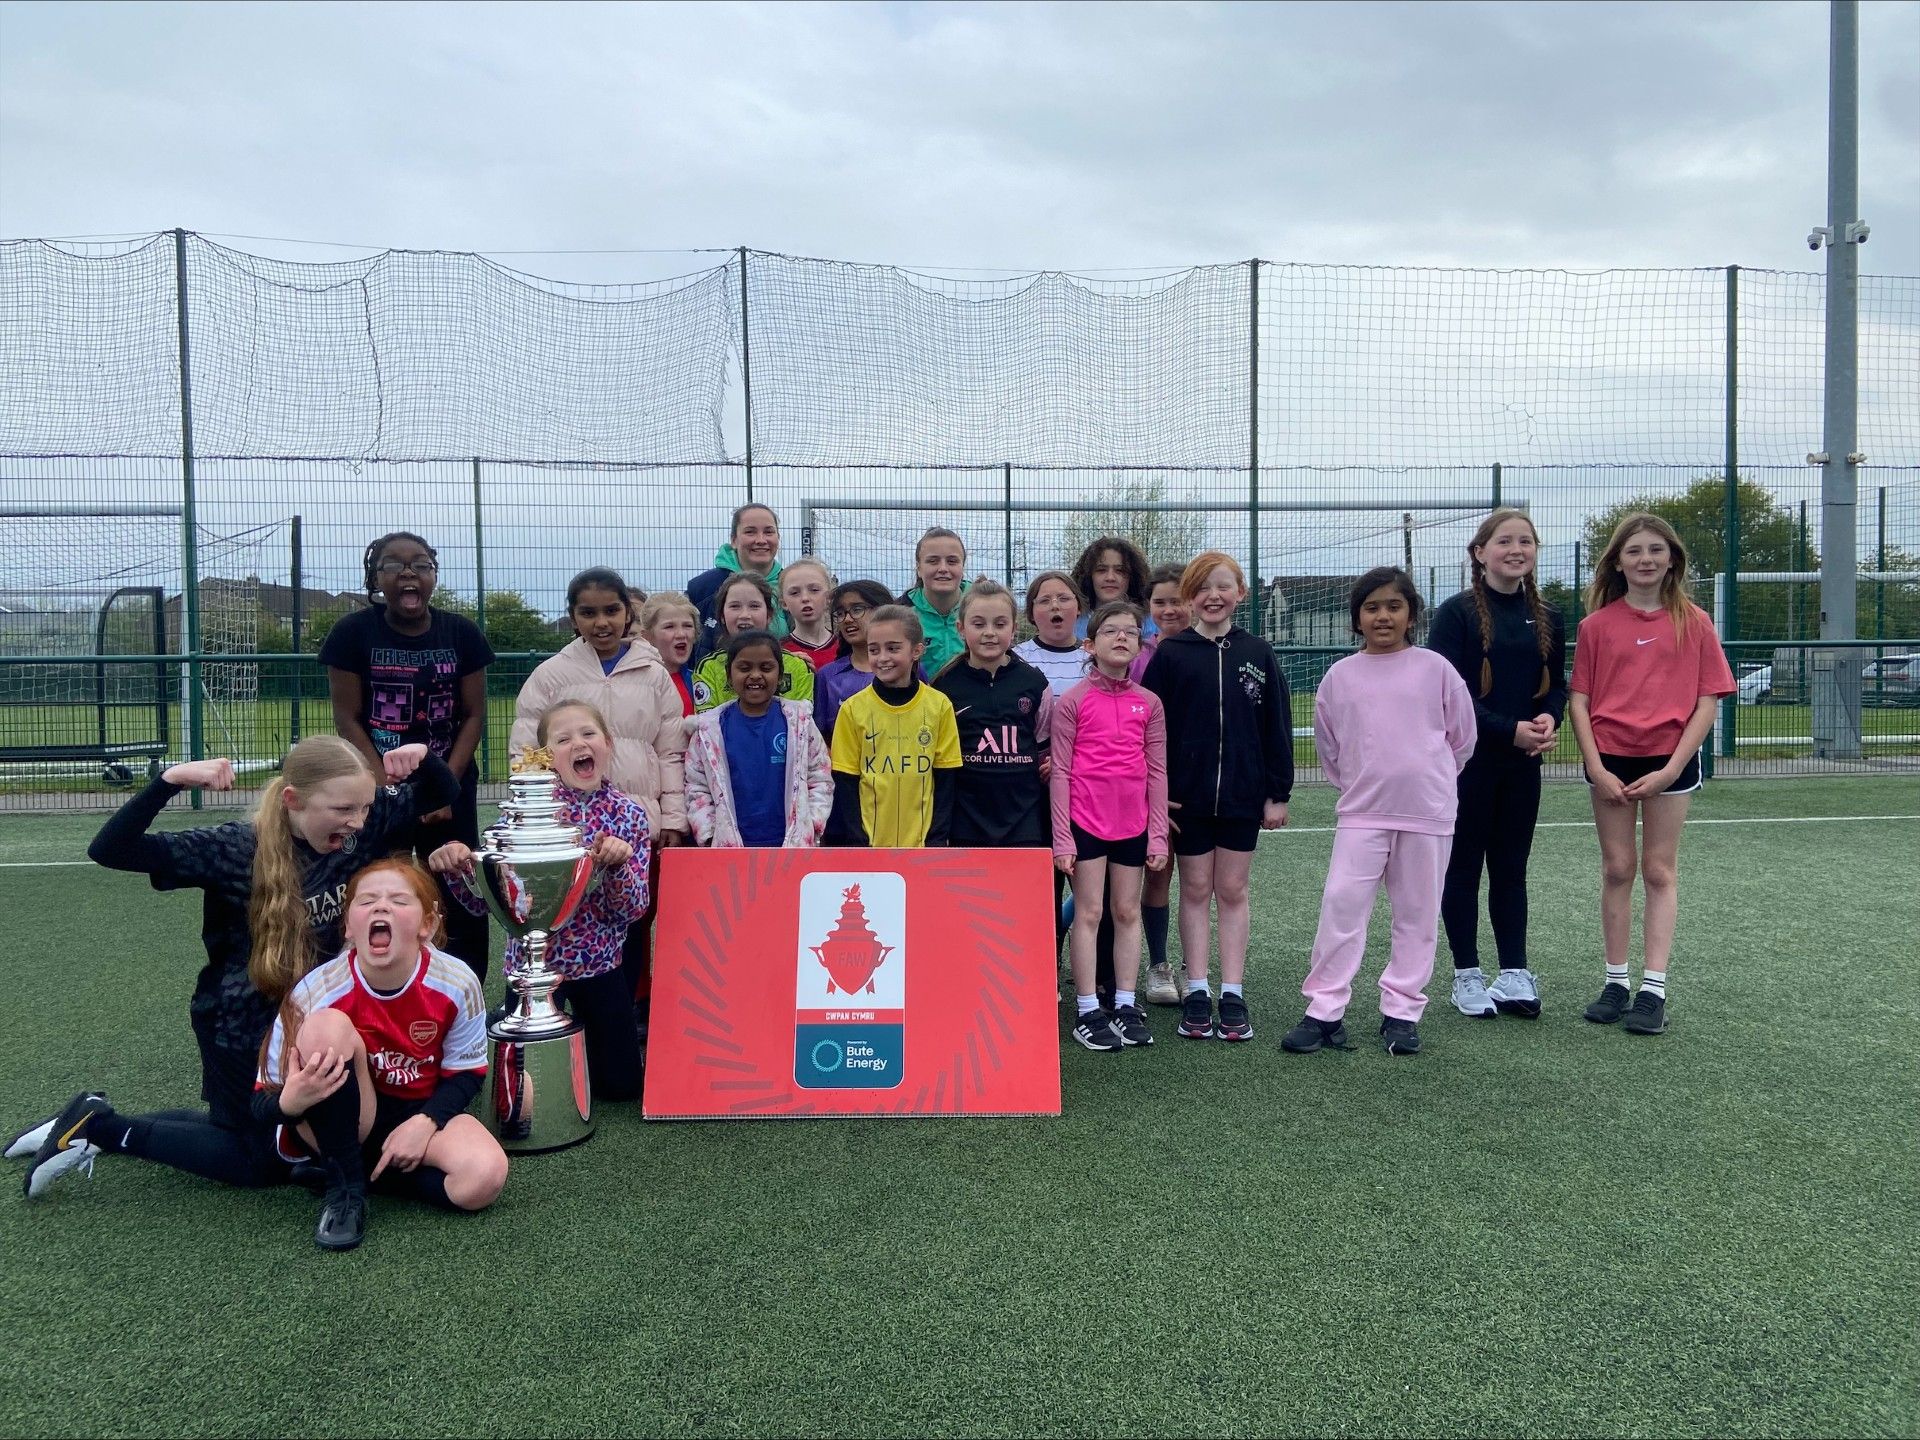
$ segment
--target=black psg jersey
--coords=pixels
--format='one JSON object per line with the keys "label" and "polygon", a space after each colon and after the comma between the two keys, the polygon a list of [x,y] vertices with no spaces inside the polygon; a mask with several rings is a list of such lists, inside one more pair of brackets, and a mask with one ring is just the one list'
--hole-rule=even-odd
{"label": "black psg jersey", "polygon": [[971,665],[964,657],[947,667],[930,683],[953,703],[959,733],[962,764],[956,791],[950,843],[955,845],[1051,847],[1051,830],[1047,786],[1040,774],[1040,763],[1047,755],[1052,698],[1046,675],[1018,657],[1009,655],[1004,665],[992,675]]}

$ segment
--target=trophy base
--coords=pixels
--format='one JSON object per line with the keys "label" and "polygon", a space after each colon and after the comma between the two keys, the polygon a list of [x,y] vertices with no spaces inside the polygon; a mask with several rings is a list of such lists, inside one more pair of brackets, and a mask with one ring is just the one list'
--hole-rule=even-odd
{"label": "trophy base", "polygon": [[569,1018],[566,1028],[531,1037],[511,1027],[511,1016],[489,1028],[492,1057],[481,1117],[509,1154],[531,1154],[562,1149],[587,1141],[594,1131],[590,1082],[582,1026]]}

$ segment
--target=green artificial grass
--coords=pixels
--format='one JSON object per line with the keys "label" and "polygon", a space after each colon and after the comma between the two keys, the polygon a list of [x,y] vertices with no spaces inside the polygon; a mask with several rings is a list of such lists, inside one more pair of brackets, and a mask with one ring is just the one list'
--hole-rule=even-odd
{"label": "green artificial grass", "polygon": [[[1598,985],[1597,851],[1582,786],[1553,785],[1534,852],[1533,936],[1547,1013],[1539,1021],[1465,1021],[1447,1005],[1444,946],[1420,1058],[1390,1061],[1374,1044],[1381,920],[1349,1019],[1358,1052],[1285,1057],[1330,846],[1331,792],[1303,790],[1290,833],[1264,840],[1254,878],[1253,1044],[1184,1043],[1155,1009],[1158,1045],[1114,1057],[1064,1047],[1064,1116],[1054,1120],[645,1124],[630,1106],[603,1112],[591,1144],[520,1161],[493,1211],[459,1219],[377,1199],[368,1244],[344,1257],[311,1246],[315,1203],[301,1190],[240,1193],[119,1159],[33,1203],[0,1193],[0,1432],[36,1434],[1167,1434],[1910,1435],[1919,1430],[1920,1159],[1915,1144],[1919,820],[1702,825],[1687,834],[1667,1036],[1640,1040],[1578,1019]],[[131,1109],[194,1104],[198,1071],[185,1008],[199,960],[197,899],[85,867],[0,869],[0,1091],[7,1130],[96,1085]],[[1695,802],[1696,819],[1920,815],[1920,780],[1846,779],[1716,783]],[[76,860],[99,817],[2,817],[0,862]]]}

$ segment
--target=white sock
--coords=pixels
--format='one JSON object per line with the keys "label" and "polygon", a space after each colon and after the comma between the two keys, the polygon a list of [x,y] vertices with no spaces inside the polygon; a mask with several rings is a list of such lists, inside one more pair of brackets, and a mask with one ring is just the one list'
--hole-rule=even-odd
{"label": "white sock", "polygon": [[1196,978],[1187,976],[1187,993],[1197,992],[1202,993],[1208,993],[1209,987],[1208,980],[1204,977]]}
{"label": "white sock", "polygon": [[1232,995],[1243,998],[1243,984],[1222,982],[1221,989],[1221,995]]}
{"label": "white sock", "polygon": [[1663,1001],[1666,994],[1666,971],[1655,972],[1650,970],[1643,972],[1641,990],[1652,994]]}
{"label": "white sock", "polygon": [[1134,1007],[1136,1003],[1136,991],[1130,989],[1126,990],[1115,990],[1115,1002],[1116,1008]]}
{"label": "white sock", "polygon": [[1608,984],[1617,984],[1625,988],[1630,988],[1630,974],[1627,965],[1617,965],[1607,964],[1606,969],[1606,980]]}
{"label": "white sock", "polygon": [[1100,1008],[1097,994],[1076,994],[1076,1004],[1078,1016],[1084,1016],[1093,1012]]}

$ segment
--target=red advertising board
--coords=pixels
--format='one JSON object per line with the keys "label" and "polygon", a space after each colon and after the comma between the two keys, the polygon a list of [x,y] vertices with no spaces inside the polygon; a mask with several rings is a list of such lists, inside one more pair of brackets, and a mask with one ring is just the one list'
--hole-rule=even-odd
{"label": "red advertising board", "polygon": [[644,1112],[647,1119],[863,1116],[1059,1114],[1061,1099],[1050,856],[1044,850],[673,849],[663,851]]}

